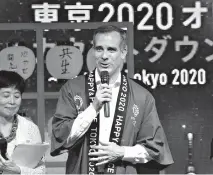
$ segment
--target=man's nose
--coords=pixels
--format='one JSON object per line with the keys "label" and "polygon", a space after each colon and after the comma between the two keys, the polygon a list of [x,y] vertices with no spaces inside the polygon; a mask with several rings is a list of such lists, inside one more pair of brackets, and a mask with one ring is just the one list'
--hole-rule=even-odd
{"label": "man's nose", "polygon": [[106,51],[104,51],[102,55],[102,59],[104,60],[108,59],[108,52]]}

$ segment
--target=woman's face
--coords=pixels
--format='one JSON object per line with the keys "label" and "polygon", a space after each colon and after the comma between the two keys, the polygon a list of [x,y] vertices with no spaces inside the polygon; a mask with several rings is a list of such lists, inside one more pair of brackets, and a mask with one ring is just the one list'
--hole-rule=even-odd
{"label": "woman's face", "polygon": [[9,118],[13,116],[17,113],[20,107],[22,98],[21,95],[20,91],[18,90],[14,87],[8,87],[6,88],[0,88],[0,116],[2,117]]}

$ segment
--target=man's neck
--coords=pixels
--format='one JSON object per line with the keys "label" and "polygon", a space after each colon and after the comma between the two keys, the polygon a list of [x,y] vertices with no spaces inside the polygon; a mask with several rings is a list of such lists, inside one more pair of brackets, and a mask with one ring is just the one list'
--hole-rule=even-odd
{"label": "man's neck", "polygon": [[111,76],[109,80],[109,84],[114,84],[118,78],[120,71],[115,72],[112,76]]}

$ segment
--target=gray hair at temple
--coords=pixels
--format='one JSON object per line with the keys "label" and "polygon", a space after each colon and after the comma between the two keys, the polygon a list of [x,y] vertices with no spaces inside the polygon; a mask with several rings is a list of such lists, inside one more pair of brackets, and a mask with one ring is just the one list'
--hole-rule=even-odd
{"label": "gray hair at temple", "polygon": [[21,94],[24,92],[25,86],[25,80],[17,73],[12,71],[0,70],[0,88],[5,88],[14,87],[18,90],[19,90]]}
{"label": "gray hair at temple", "polygon": [[95,36],[98,34],[102,34],[114,32],[118,32],[120,34],[121,40],[120,48],[123,49],[127,49],[127,38],[126,31],[116,26],[110,25],[103,25],[105,26],[101,26],[96,29],[95,30],[93,34],[93,43],[95,46]]}

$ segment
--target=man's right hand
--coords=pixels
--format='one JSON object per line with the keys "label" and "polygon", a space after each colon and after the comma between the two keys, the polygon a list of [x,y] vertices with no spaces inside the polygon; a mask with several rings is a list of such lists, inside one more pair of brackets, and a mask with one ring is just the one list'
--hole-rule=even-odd
{"label": "man's right hand", "polygon": [[99,112],[105,102],[110,102],[112,98],[112,90],[109,86],[108,84],[101,84],[97,90],[93,103],[93,106],[97,113],[98,112]]}

